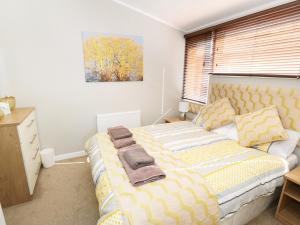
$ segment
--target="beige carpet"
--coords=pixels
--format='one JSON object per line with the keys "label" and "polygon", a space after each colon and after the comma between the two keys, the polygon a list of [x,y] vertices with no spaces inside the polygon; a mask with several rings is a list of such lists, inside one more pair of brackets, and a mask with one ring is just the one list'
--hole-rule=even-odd
{"label": "beige carpet", "polygon": [[95,196],[93,184],[91,177],[90,166],[87,162],[85,157],[72,160],[62,161],[53,167],[48,169],[41,169],[34,195],[32,201],[3,209],[7,225],[96,225],[99,216],[98,211],[98,205]]}
{"label": "beige carpet", "polygon": [[276,204],[273,204],[272,207],[266,210],[260,215],[247,224],[248,225],[283,225],[278,221],[274,218],[274,216],[276,211],[277,205],[277,201]]}
{"label": "beige carpet", "polygon": [[[36,187],[34,196],[32,201],[3,209],[7,225],[96,225],[99,216],[98,211],[98,205],[95,196],[93,183],[91,177],[90,167],[85,157],[76,159],[63,161],[53,167],[48,169],[42,169]],[[262,213],[258,218],[256,218],[247,225],[279,225],[281,224],[274,219],[275,206]]]}

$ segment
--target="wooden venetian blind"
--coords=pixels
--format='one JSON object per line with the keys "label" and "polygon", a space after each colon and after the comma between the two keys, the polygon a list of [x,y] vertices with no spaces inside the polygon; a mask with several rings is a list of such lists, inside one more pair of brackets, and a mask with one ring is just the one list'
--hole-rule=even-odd
{"label": "wooden venetian blind", "polygon": [[216,29],[213,71],[214,74],[236,74],[245,75],[249,74],[265,76],[277,76],[300,77],[300,6],[299,1],[283,7],[279,7],[273,10],[269,10],[249,16],[235,22],[229,23]]}
{"label": "wooden venetian blind", "polygon": [[212,36],[212,32],[202,34],[195,37],[187,38],[186,39],[185,57],[184,76],[183,99],[194,101],[202,103],[207,103],[208,96],[209,80],[209,73],[212,72],[212,51],[213,45]]}

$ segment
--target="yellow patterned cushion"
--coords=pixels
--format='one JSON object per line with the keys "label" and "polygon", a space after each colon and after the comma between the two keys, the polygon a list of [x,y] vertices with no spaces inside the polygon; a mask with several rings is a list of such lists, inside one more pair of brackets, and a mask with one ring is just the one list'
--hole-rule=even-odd
{"label": "yellow patterned cushion", "polygon": [[223,98],[211,104],[205,106],[199,109],[199,115],[197,119],[196,120],[196,125],[203,125],[203,127],[207,130],[211,130],[225,125],[233,122],[234,121],[235,113],[234,109],[232,107],[228,98]]}
{"label": "yellow patterned cushion", "polygon": [[254,146],[252,147],[254,148],[261,151],[268,153],[270,146],[271,148],[272,142],[267,142],[269,143],[265,143]]}
{"label": "yellow patterned cushion", "polygon": [[235,119],[237,127],[240,145],[244,146],[249,147],[270,142],[282,140],[286,140],[289,136],[283,127],[280,119],[278,113],[276,106],[270,106],[254,112],[241,115],[236,117]]}

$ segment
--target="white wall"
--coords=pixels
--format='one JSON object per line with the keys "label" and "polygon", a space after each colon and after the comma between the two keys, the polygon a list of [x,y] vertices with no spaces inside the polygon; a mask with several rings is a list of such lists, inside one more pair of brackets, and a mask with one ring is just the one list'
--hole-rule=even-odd
{"label": "white wall", "polygon": [[[166,109],[172,107],[177,111],[177,102],[181,93],[183,64],[184,40],[181,33],[142,15],[128,9],[109,0],[53,0],[49,1],[33,0],[12,0],[8,1],[0,0],[0,47],[6,50],[7,72],[12,91],[8,94],[16,96],[18,106],[35,106],[37,110],[39,129],[43,147],[54,147],[57,154],[65,153],[82,150],[85,140],[96,132],[96,113],[142,109],[142,124],[150,124],[160,115],[161,81],[163,67],[166,67]],[[107,83],[86,83],[84,76],[82,44],[81,31],[88,31],[118,34],[129,34],[143,36],[144,40],[144,82]]]}
{"label": "white wall", "polygon": [[7,96],[10,92],[10,85],[7,72],[6,73],[6,68],[5,53],[4,49],[1,49],[0,47],[0,96]]}

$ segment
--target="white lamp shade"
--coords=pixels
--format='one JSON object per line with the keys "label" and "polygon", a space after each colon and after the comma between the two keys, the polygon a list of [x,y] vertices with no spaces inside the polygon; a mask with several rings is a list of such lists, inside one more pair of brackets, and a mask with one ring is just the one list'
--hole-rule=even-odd
{"label": "white lamp shade", "polygon": [[187,102],[182,101],[180,102],[179,103],[179,112],[184,113],[188,112],[189,108],[189,103]]}

